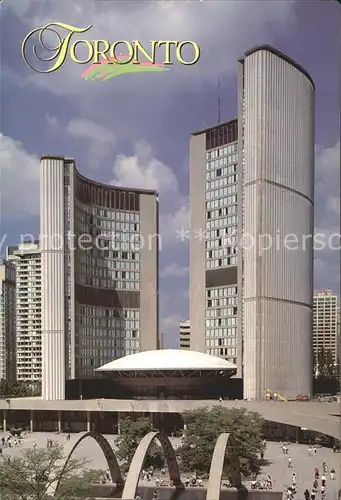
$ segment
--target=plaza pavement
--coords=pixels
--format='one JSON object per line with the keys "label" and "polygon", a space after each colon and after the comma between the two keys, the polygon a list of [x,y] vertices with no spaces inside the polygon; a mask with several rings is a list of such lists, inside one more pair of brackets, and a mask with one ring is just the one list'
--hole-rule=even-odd
{"label": "plaza pavement", "polygon": [[[338,490],[340,486],[340,475],[341,453],[334,453],[330,448],[317,448],[317,457],[312,457],[308,455],[308,446],[299,444],[290,444],[288,454],[292,459],[292,468],[288,468],[288,463],[287,456],[283,454],[280,443],[276,442],[268,442],[266,452],[264,457],[266,462],[258,478],[266,478],[269,473],[273,480],[273,486],[275,490],[284,490],[285,486],[291,486],[292,473],[296,472],[298,491],[295,500],[304,500],[303,492],[306,488],[311,489],[314,474],[313,469],[317,466],[322,474],[322,464],[324,460],[327,464],[329,469],[333,467],[336,471],[336,479],[332,481],[327,473],[327,484],[325,500],[337,500],[338,496]],[[47,438],[51,438],[55,441],[62,443],[66,442],[66,434],[41,433],[38,432],[26,435],[21,446],[3,449],[3,456],[21,456],[23,449],[32,448],[34,443],[39,447],[46,447]],[[74,452],[75,458],[85,458],[89,459],[89,468],[106,470],[107,466],[102,452],[98,445],[91,439],[85,439]],[[115,440],[117,436],[111,435],[105,436],[115,450]],[[181,440],[175,438],[171,438],[174,447],[178,446]],[[71,442],[76,440],[76,434],[71,434]],[[320,500],[321,496],[317,493],[316,500]],[[246,486],[250,487],[250,482],[246,482]],[[0,433],[0,438],[4,435]]]}

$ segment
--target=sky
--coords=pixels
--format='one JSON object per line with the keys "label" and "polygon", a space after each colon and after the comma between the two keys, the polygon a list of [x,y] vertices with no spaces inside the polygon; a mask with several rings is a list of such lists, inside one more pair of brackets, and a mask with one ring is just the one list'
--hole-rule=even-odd
{"label": "sky", "polygon": [[[188,241],[181,241],[177,232],[189,225],[189,138],[191,132],[215,124],[217,120],[217,82],[220,78],[221,120],[233,118],[237,113],[237,60],[253,45],[270,44],[288,55],[300,64],[312,75],[316,85],[315,231],[327,235],[340,232],[339,174],[340,170],[340,99],[341,79],[340,42],[341,8],[336,1],[245,1],[135,1],[2,0],[1,5],[1,89],[0,143],[1,185],[1,253],[7,245],[19,243],[22,233],[39,234],[39,156],[44,155],[63,155],[76,158],[77,169],[92,179],[117,185],[159,190],[161,239],[160,264],[160,331],[164,332],[165,347],[178,347],[179,321],[188,319],[189,257]],[[105,82],[84,81],[80,76],[85,67],[67,61],[56,73],[38,74],[26,66],[21,55],[21,43],[28,32],[50,22],[60,22],[82,27],[93,25],[83,39],[138,40],[146,44],[150,40],[193,40],[201,46],[201,58],[195,66],[174,65],[168,72],[124,75]],[[339,290],[339,252],[328,248],[315,253],[315,288]]]}

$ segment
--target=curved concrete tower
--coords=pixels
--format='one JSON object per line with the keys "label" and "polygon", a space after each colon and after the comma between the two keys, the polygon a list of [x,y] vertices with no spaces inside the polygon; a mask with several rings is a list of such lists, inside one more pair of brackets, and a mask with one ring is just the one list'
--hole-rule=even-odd
{"label": "curved concrete tower", "polygon": [[243,309],[242,314],[244,399],[264,399],[266,391],[270,390],[286,397],[295,397],[300,394],[310,394],[312,389],[312,347],[313,240],[314,154],[314,84],[309,74],[288,57],[268,46],[260,46],[250,50],[240,62],[239,81],[239,152],[242,162],[243,210],[241,214],[242,230],[245,237],[243,255]]}
{"label": "curved concrete tower", "polygon": [[91,379],[96,376],[95,369],[119,357],[158,348],[158,196],[155,191],[112,186],[90,180],[79,173],[73,159],[49,156],[41,158],[40,223],[42,278],[42,395],[45,400],[61,400],[68,396],[69,380]]}

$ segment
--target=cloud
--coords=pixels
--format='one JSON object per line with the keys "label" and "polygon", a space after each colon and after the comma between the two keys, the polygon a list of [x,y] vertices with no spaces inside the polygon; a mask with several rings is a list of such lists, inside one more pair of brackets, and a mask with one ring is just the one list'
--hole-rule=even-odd
{"label": "cloud", "polygon": [[150,145],[143,141],[139,141],[135,146],[133,155],[118,155],[113,166],[113,171],[114,177],[110,183],[117,186],[121,186],[155,190],[159,192],[160,208],[160,229],[162,248],[166,245],[173,245],[181,241],[180,235],[183,228],[188,229],[189,221],[189,205],[188,198],[181,193],[179,184],[176,176],[172,168],[165,164],[155,156],[153,149]]}
{"label": "cloud", "polygon": [[21,142],[15,140],[0,133],[1,180],[0,178],[1,190],[1,206],[2,212],[0,220],[3,216],[7,219],[18,219],[24,216],[35,216],[39,214],[39,159],[36,155],[28,153],[23,146]]}
{"label": "cloud", "polygon": [[[196,66],[188,66],[174,65],[169,73],[172,77],[162,79],[189,88],[194,85],[202,85],[203,80],[214,82],[218,75],[223,76],[235,71],[237,59],[245,49],[258,43],[271,42],[273,36],[283,30],[287,33],[294,18],[295,2],[289,1],[273,2],[255,1],[251,2],[229,1],[214,2],[210,0],[189,2],[158,0],[146,2],[59,2],[47,0],[39,3],[31,0],[24,13],[15,2],[8,2],[8,6],[25,24],[27,31],[44,25],[56,19],[79,27],[93,25],[90,31],[79,37],[91,40],[97,39],[110,41],[121,40],[138,40],[145,44],[150,40],[193,40],[201,46],[201,58]],[[78,95],[91,87],[91,81],[80,85],[80,75],[84,67],[71,63],[65,63],[62,69],[46,76],[27,72],[27,83],[46,88],[59,95]],[[156,74],[145,79],[152,85],[159,86],[160,80]],[[134,79],[123,77],[119,81],[118,86],[129,86]],[[103,85],[96,83],[91,88],[101,89],[105,89]],[[163,59],[164,52],[158,48],[159,54],[158,59]],[[198,82],[199,73],[202,79]]]}
{"label": "cloud", "polygon": [[339,225],[340,213],[340,140],[333,146],[328,148],[316,147],[315,160],[316,167],[315,190],[315,196],[318,208],[316,212],[316,217],[319,225],[325,225],[328,227],[331,225]]}
{"label": "cloud", "polygon": [[179,264],[173,262],[168,265],[161,270],[160,277],[163,278],[181,278],[186,277],[188,276],[188,272],[189,270],[187,266],[179,266]]}
{"label": "cloud", "polygon": [[319,233],[324,237],[323,241],[330,244],[323,249],[315,251],[314,268],[314,283],[315,288],[326,288],[331,287],[335,292],[339,290],[340,284],[340,265],[339,258],[340,252],[337,248],[340,243],[340,238],[332,235],[340,235],[340,142],[336,142],[334,146],[328,148],[316,147],[315,158],[316,171],[315,186],[315,234]]}
{"label": "cloud", "polygon": [[98,169],[103,161],[113,150],[116,144],[116,138],[114,133],[106,127],[88,119],[80,118],[72,118],[66,125],[62,125],[56,116],[46,115],[45,117],[47,124],[59,133],[66,132],[74,139],[81,141],[87,147],[87,164],[92,169]]}

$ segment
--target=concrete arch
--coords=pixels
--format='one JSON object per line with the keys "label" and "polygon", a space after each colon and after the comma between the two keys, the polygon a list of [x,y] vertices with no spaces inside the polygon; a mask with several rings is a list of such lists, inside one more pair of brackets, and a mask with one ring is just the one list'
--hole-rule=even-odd
{"label": "concrete arch", "polygon": [[[68,463],[71,458],[73,453],[78,446],[83,440],[87,438],[91,438],[98,443],[104,455],[112,478],[112,482],[119,486],[123,486],[123,482],[124,483],[118,463],[114,452],[111,445],[103,435],[98,432],[92,431],[88,432],[82,432],[77,434],[77,438],[75,444],[71,443],[67,452],[67,456],[62,469],[60,476],[61,478],[63,476],[63,472],[67,466]],[[58,489],[60,484],[60,480],[52,486],[51,484],[51,491],[49,492],[52,496],[56,493]]]}
{"label": "concrete arch", "polygon": [[233,435],[229,433],[222,433],[218,438],[213,453],[211,463],[209,479],[208,483],[206,500],[216,500],[220,498],[221,482],[225,456],[227,449],[230,465],[230,478],[231,486],[235,488],[241,488],[241,482],[240,465],[238,449]]}
{"label": "concrete arch", "polygon": [[176,459],[176,455],[173,447],[168,437],[164,434],[160,432],[150,432],[141,440],[136,450],[129,469],[122,495],[122,500],[130,500],[135,497],[142,467],[147,453],[152,443],[157,439],[160,443],[164,451],[168,466],[170,478],[176,488],[184,488],[180,475],[179,467]]}

